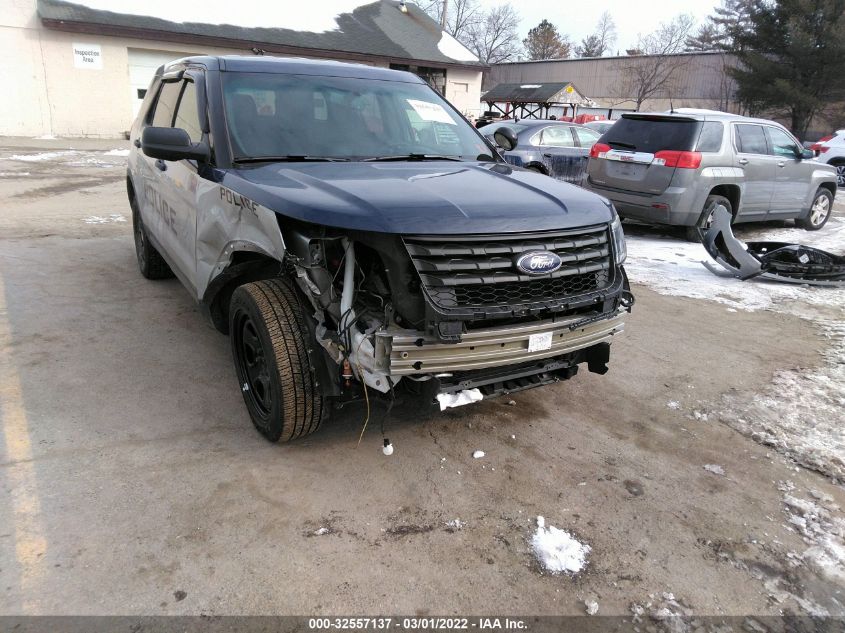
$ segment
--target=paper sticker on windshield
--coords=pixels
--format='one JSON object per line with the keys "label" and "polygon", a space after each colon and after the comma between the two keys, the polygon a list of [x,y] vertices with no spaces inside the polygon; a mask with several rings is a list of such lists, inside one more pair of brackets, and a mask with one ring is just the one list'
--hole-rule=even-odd
{"label": "paper sticker on windshield", "polygon": [[408,104],[411,105],[422,120],[427,121],[440,122],[455,125],[457,124],[449,114],[440,104],[411,99],[407,99]]}

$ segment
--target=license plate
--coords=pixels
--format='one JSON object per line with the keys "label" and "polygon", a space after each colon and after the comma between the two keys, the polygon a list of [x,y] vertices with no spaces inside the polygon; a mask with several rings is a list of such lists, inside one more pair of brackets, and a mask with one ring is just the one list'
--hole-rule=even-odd
{"label": "license plate", "polygon": [[534,334],[529,336],[528,347],[528,352],[536,352],[551,349],[553,334],[552,332]]}

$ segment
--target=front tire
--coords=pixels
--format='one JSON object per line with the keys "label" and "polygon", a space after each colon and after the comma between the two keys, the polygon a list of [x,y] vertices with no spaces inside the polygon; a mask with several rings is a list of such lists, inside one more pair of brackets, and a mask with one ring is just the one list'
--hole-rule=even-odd
{"label": "front tire", "polygon": [[733,217],[733,211],[731,202],[726,197],[719,195],[709,195],[706,199],[702,213],[696,225],[690,227],[686,227],[686,240],[692,242],[701,242],[700,231],[706,231],[711,226],[713,218],[713,213],[716,207],[720,205],[724,206]]}
{"label": "front tire", "polygon": [[809,214],[806,218],[796,220],[796,225],[809,231],[815,231],[821,229],[827,222],[832,214],[833,196],[829,190],[822,187],[816,193]]}
{"label": "front tire", "polygon": [[133,228],[136,256],[141,274],[147,279],[153,280],[166,279],[174,276],[170,267],[158,251],[151,243],[134,200],[129,203],[132,210]]}
{"label": "front tire", "polygon": [[328,411],[309,357],[309,349],[314,344],[306,323],[306,316],[294,287],[286,280],[279,278],[245,284],[235,290],[230,301],[229,329],[235,367],[242,394],[253,423],[260,433],[272,442],[293,440],[312,433],[318,429]]}

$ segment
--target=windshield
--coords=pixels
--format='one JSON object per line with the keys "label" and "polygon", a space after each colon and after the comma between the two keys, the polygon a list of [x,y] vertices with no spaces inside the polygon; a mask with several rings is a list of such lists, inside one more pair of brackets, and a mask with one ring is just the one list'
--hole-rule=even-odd
{"label": "windshield", "polygon": [[235,159],[282,157],[332,158],[358,160],[386,157],[414,156],[418,158],[444,156],[474,161],[481,155],[490,160],[491,151],[468,122],[427,85],[370,79],[259,73],[223,73],[224,99],[229,135]]}
{"label": "windshield", "polygon": [[662,150],[673,150],[688,151],[692,150],[699,133],[701,125],[698,121],[670,118],[623,117],[615,123],[602,136],[601,141],[615,148],[650,153],[655,153]]}

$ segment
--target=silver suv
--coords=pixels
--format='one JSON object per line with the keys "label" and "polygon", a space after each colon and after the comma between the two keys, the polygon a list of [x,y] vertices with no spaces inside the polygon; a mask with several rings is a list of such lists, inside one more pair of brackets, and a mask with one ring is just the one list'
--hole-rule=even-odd
{"label": "silver suv", "polygon": [[713,209],[720,204],[728,207],[737,223],[795,218],[798,225],[808,230],[818,230],[825,225],[830,216],[837,186],[836,169],[812,160],[814,153],[806,149],[782,126],[774,122],[717,112],[687,111],[657,114],[633,113],[625,115],[609,129],[591,149],[584,186],[612,200],[620,216],[651,223],[686,226],[688,239],[699,241],[697,227],[708,227]]}

